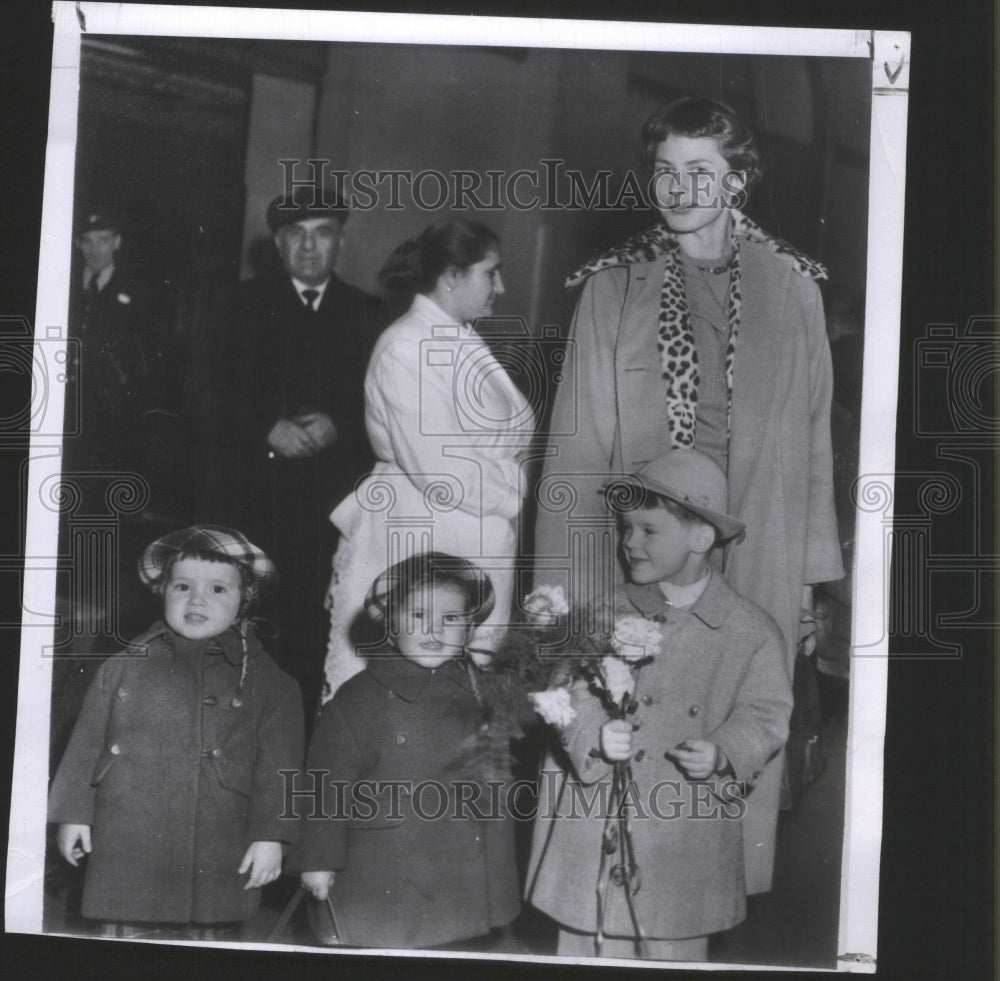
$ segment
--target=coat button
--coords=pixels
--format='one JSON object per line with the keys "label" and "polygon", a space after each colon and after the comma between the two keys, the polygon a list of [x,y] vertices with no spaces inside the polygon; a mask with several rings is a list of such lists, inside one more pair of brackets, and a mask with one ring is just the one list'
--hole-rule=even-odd
{"label": "coat button", "polygon": [[242,707],[243,703],[242,699],[238,697],[233,697],[230,704],[233,709],[237,709]]}
{"label": "coat button", "polygon": [[395,737],[395,742],[397,746],[401,746],[407,743],[407,736],[401,733],[397,733]]}
{"label": "coat button", "polygon": [[751,780],[755,782],[759,779],[760,775],[760,771],[754,771],[752,774]]}
{"label": "coat button", "polygon": [[700,707],[696,704],[690,706],[688,710],[689,716],[694,717],[698,715],[700,711]]}
{"label": "coat button", "polygon": [[642,703],[647,706],[652,705],[653,701],[652,697],[648,695],[643,695],[641,699]]}
{"label": "coat button", "polygon": [[215,748],[210,752],[212,757],[217,759],[222,756],[222,750],[219,748]]}
{"label": "coat button", "polygon": [[215,706],[218,701],[217,697],[214,695],[209,695],[202,698],[202,704],[206,706]]}
{"label": "coat button", "polygon": [[109,748],[110,754],[116,756],[121,754],[121,747],[117,744],[112,744]]}
{"label": "coat button", "polygon": [[634,757],[635,761],[638,762],[644,758],[645,754],[645,750],[641,749],[637,751]]}

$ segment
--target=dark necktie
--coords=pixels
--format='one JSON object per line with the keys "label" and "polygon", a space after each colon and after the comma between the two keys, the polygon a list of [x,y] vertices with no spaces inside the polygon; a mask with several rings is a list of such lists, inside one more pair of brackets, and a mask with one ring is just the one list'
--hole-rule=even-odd
{"label": "dark necktie", "polygon": [[90,279],[86,291],[88,302],[92,302],[96,300],[99,292],[98,279],[98,275],[93,275]]}
{"label": "dark necktie", "polygon": [[315,308],[314,304],[316,299],[319,295],[319,291],[314,289],[304,289],[301,294],[302,298],[305,300],[307,308],[311,311],[315,312]]}

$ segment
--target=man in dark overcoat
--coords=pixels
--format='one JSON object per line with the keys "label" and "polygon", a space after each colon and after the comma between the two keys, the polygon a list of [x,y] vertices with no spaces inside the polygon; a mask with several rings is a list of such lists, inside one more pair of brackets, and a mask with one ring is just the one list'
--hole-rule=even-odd
{"label": "man in dark overcoat", "polygon": [[65,469],[80,472],[140,470],[143,451],[138,421],[143,408],[148,376],[147,353],[143,337],[150,314],[147,291],[117,261],[122,242],[121,221],[110,208],[88,210],[78,218],[74,243],[82,258],[82,267],[71,281],[68,334],[79,342],[69,350],[74,359],[67,367],[67,433],[64,445]]}
{"label": "man in dark overcoat", "polygon": [[281,264],[240,284],[228,302],[224,323],[210,324],[212,334],[201,355],[212,363],[195,370],[195,403],[213,436],[206,489],[199,502],[200,518],[237,525],[275,558],[279,581],[277,611],[278,638],[270,644],[277,661],[301,683],[308,716],[319,696],[329,620],[322,606],[328,585],[336,533],[327,516],[374,462],[364,427],[364,375],[371,349],[386,318],[381,301],[340,280],[334,271],[349,212],[346,205],[310,186],[271,201],[266,217]]}

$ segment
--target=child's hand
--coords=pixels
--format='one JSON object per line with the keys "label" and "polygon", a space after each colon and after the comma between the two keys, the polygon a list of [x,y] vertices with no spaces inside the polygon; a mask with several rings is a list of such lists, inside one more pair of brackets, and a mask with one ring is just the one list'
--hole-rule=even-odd
{"label": "child's hand", "polygon": [[281,872],[282,848],[280,842],[272,841],[255,841],[250,845],[245,854],[238,870],[239,875],[250,872],[250,876],[243,890],[248,890],[264,886],[278,878]]}
{"label": "child's hand", "polygon": [[670,756],[689,779],[703,780],[724,769],[728,763],[725,755],[716,743],[706,740],[692,740],[684,741],[669,752]]}
{"label": "child's hand", "polygon": [[326,901],[335,880],[335,871],[313,871],[301,873],[301,881],[303,888],[319,901]]}
{"label": "child's hand", "polygon": [[77,867],[79,859],[92,851],[91,838],[91,829],[89,825],[67,824],[62,824],[58,826],[56,838],[58,849],[66,861],[73,866]]}
{"label": "child's hand", "polygon": [[632,740],[633,728],[631,723],[621,719],[608,721],[601,729],[600,744],[601,752],[608,761],[613,762],[628,760],[632,754]]}

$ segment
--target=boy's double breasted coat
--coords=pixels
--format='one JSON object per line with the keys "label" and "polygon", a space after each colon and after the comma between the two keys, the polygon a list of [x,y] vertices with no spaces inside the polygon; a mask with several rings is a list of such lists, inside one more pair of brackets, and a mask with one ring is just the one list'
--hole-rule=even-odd
{"label": "boy's double breasted coat", "polygon": [[[746,807],[741,784],[751,797],[765,764],[786,740],[792,695],[783,664],[783,642],[773,621],[753,604],[736,595],[719,573],[714,573],[704,593],[690,609],[670,608],[657,586],[625,587],[618,611],[658,619],[663,637],[659,656],[638,671],[632,765],[634,783],[628,798],[635,855],[641,871],[641,886],[633,898],[644,933],[651,938],[674,939],[701,936],[733,926],[745,917],[745,892],[741,819]],[[609,718],[595,696],[579,685],[572,691],[576,717],[560,732],[564,754],[551,754],[546,764],[528,875],[527,895],[530,902],[569,929],[594,934],[597,928],[596,893],[605,820],[599,809],[587,815],[587,805],[609,789],[612,766],[599,755],[600,729]],[[664,754],[689,738],[714,741],[726,755],[733,773],[693,782]],[[605,929],[608,936],[629,937],[635,935],[622,888],[609,887]]]}
{"label": "boy's double breasted coat", "polygon": [[298,686],[273,663],[250,632],[248,670],[243,692],[238,692],[242,653],[238,636],[231,630],[213,642],[186,640],[159,623],[131,644],[129,652],[107,659],[94,678],[50,792],[48,818],[53,823],[91,825],[93,851],[87,858],[82,912],[85,917],[111,921],[216,923],[248,919],[257,910],[261,889],[243,890],[248,876],[236,873],[246,850],[253,841],[295,842],[299,825],[284,817],[284,780],[279,771],[299,769],[304,747],[302,708]]}
{"label": "boy's double breasted coat", "polygon": [[[766,610],[782,628],[787,676],[792,677],[804,585],[839,579],[843,571],[833,498],[830,416],[832,376],[821,294],[813,281],[796,270],[791,260],[754,241],[740,239],[742,306],[732,389],[731,430],[728,463],[729,513],[746,524],[746,539],[729,549],[724,574],[734,589]],[[572,543],[594,534],[594,523],[604,512],[599,488],[610,476],[632,472],[672,448],[666,413],[666,388],[656,339],[665,259],[606,268],[586,279],[578,304],[566,359],[565,383],[558,389],[552,415],[549,450],[539,488],[535,582],[555,582],[582,546]],[[746,820],[749,892],[770,889],[781,767],[771,764],[764,775]],[[622,582],[622,568],[609,556],[610,573]],[[591,576],[587,581],[595,592],[609,585]],[[614,543],[610,523],[604,530],[606,543]]]}

